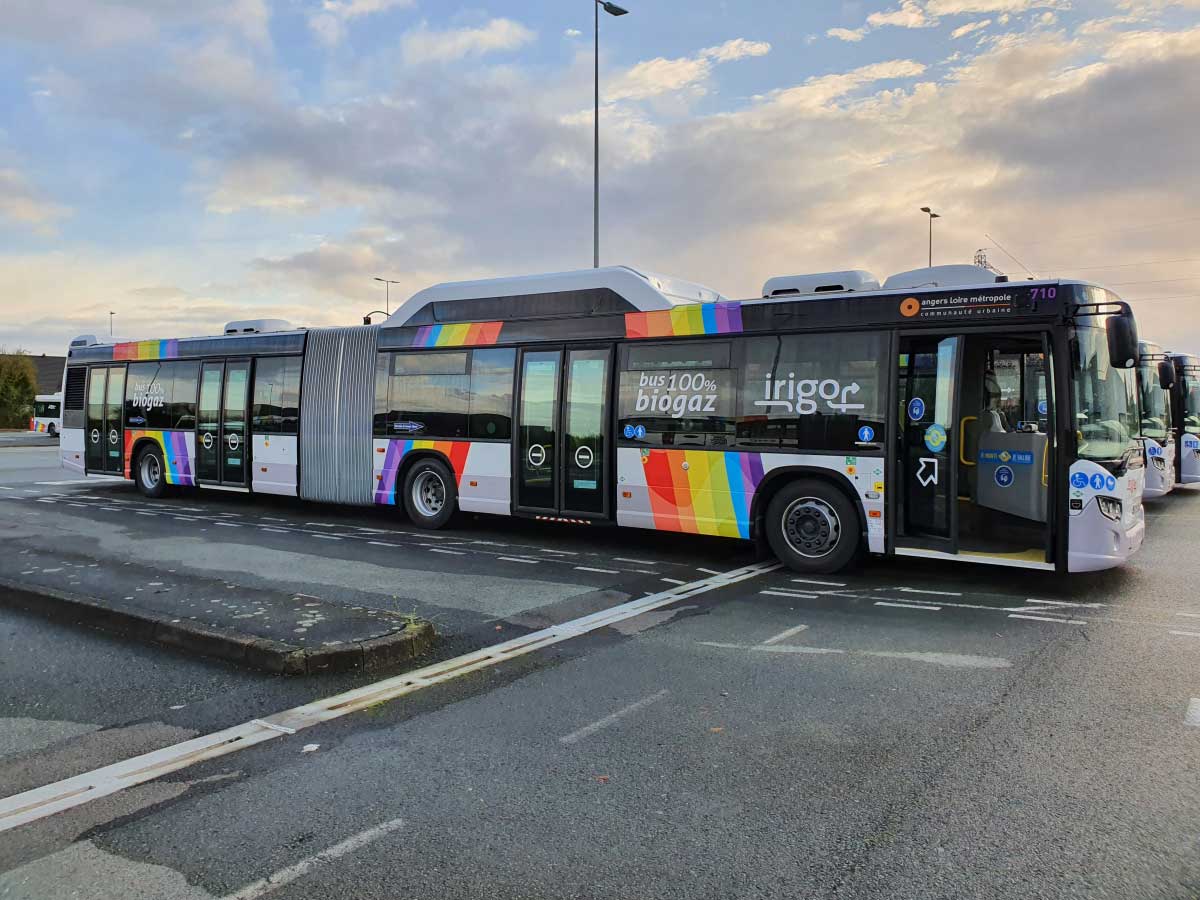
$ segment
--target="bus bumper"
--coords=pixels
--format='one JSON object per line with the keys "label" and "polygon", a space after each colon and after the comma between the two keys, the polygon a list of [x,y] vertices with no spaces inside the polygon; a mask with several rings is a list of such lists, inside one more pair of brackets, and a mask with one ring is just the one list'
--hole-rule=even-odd
{"label": "bus bumper", "polygon": [[1149,500],[1160,498],[1170,493],[1175,488],[1175,476],[1173,463],[1164,456],[1151,458],[1145,470],[1146,476],[1143,498]]}
{"label": "bus bumper", "polygon": [[1128,525],[1123,521],[1111,521],[1100,512],[1098,505],[1093,498],[1081,514],[1071,517],[1070,524],[1068,563],[1068,572],[1097,571],[1121,566],[1141,548],[1145,534],[1145,522],[1144,513],[1139,506],[1135,519]]}

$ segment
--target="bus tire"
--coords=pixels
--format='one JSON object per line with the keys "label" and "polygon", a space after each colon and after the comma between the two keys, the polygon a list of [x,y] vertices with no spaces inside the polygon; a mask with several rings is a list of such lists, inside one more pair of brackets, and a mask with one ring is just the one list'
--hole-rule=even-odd
{"label": "bus tire", "polygon": [[155,444],[148,444],[139,452],[133,474],[139,490],[142,495],[151,498],[158,498],[163,496],[166,490],[166,471],[162,452]]}
{"label": "bus tire", "polygon": [[828,483],[815,479],[801,479],[785,485],[770,500],[766,514],[765,529],[768,542],[779,560],[795,571],[811,573],[835,573],[856,560],[861,540],[859,517],[853,504],[844,493]]}
{"label": "bus tire", "polygon": [[56,427],[53,423],[49,423],[47,427],[47,435],[52,438],[57,436],[57,431]]}
{"label": "bus tire", "polygon": [[404,479],[404,506],[412,524],[425,529],[440,529],[449,523],[456,509],[457,501],[457,490],[454,475],[446,465],[437,459],[427,458],[418,461],[409,468]]}

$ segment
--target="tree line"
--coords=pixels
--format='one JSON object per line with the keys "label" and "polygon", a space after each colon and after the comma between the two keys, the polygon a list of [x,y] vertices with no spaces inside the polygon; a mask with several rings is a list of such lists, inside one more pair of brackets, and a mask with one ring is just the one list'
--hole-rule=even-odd
{"label": "tree line", "polygon": [[10,352],[0,347],[0,428],[26,427],[32,413],[37,387],[37,372],[32,359],[24,350],[18,349]]}

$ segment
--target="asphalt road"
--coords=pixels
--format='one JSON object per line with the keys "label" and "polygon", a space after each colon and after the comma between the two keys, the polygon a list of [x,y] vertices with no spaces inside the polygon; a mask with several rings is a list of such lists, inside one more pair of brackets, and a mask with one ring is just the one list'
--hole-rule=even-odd
{"label": "asphalt road", "polygon": [[[1147,548],[1127,570],[1070,579],[965,566],[872,562],[856,574],[806,580],[780,569],[724,585],[712,575],[754,562],[746,545],[613,530],[558,529],[481,517],[433,539],[388,513],[197,495],[149,503],[123,484],[39,484],[41,469],[0,454],[0,572],[81,589],[173,577],[183,591],[213,578],[237,585],[305,583],[340,602],[413,604],[449,633],[440,660],[674,589],[696,584],[692,596],[639,615],[616,613],[609,627],[580,626],[533,651],[483,663],[473,671],[173,772],[0,834],[0,898],[709,897],[1193,897],[1200,893],[1200,605],[1195,538],[1200,495],[1174,495],[1151,507]],[[0,795],[7,796],[362,686],[380,677],[276,679],[0,609]]]}

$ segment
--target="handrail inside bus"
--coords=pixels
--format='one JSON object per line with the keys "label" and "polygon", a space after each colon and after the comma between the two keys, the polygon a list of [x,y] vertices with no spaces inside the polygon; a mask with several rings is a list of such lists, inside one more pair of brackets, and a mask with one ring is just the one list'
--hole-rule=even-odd
{"label": "handrail inside bus", "polygon": [[960,462],[967,466],[976,466],[976,462],[968,461],[965,457],[965,428],[968,421],[977,421],[979,417],[973,416],[962,417],[960,422],[959,439],[959,452]]}

